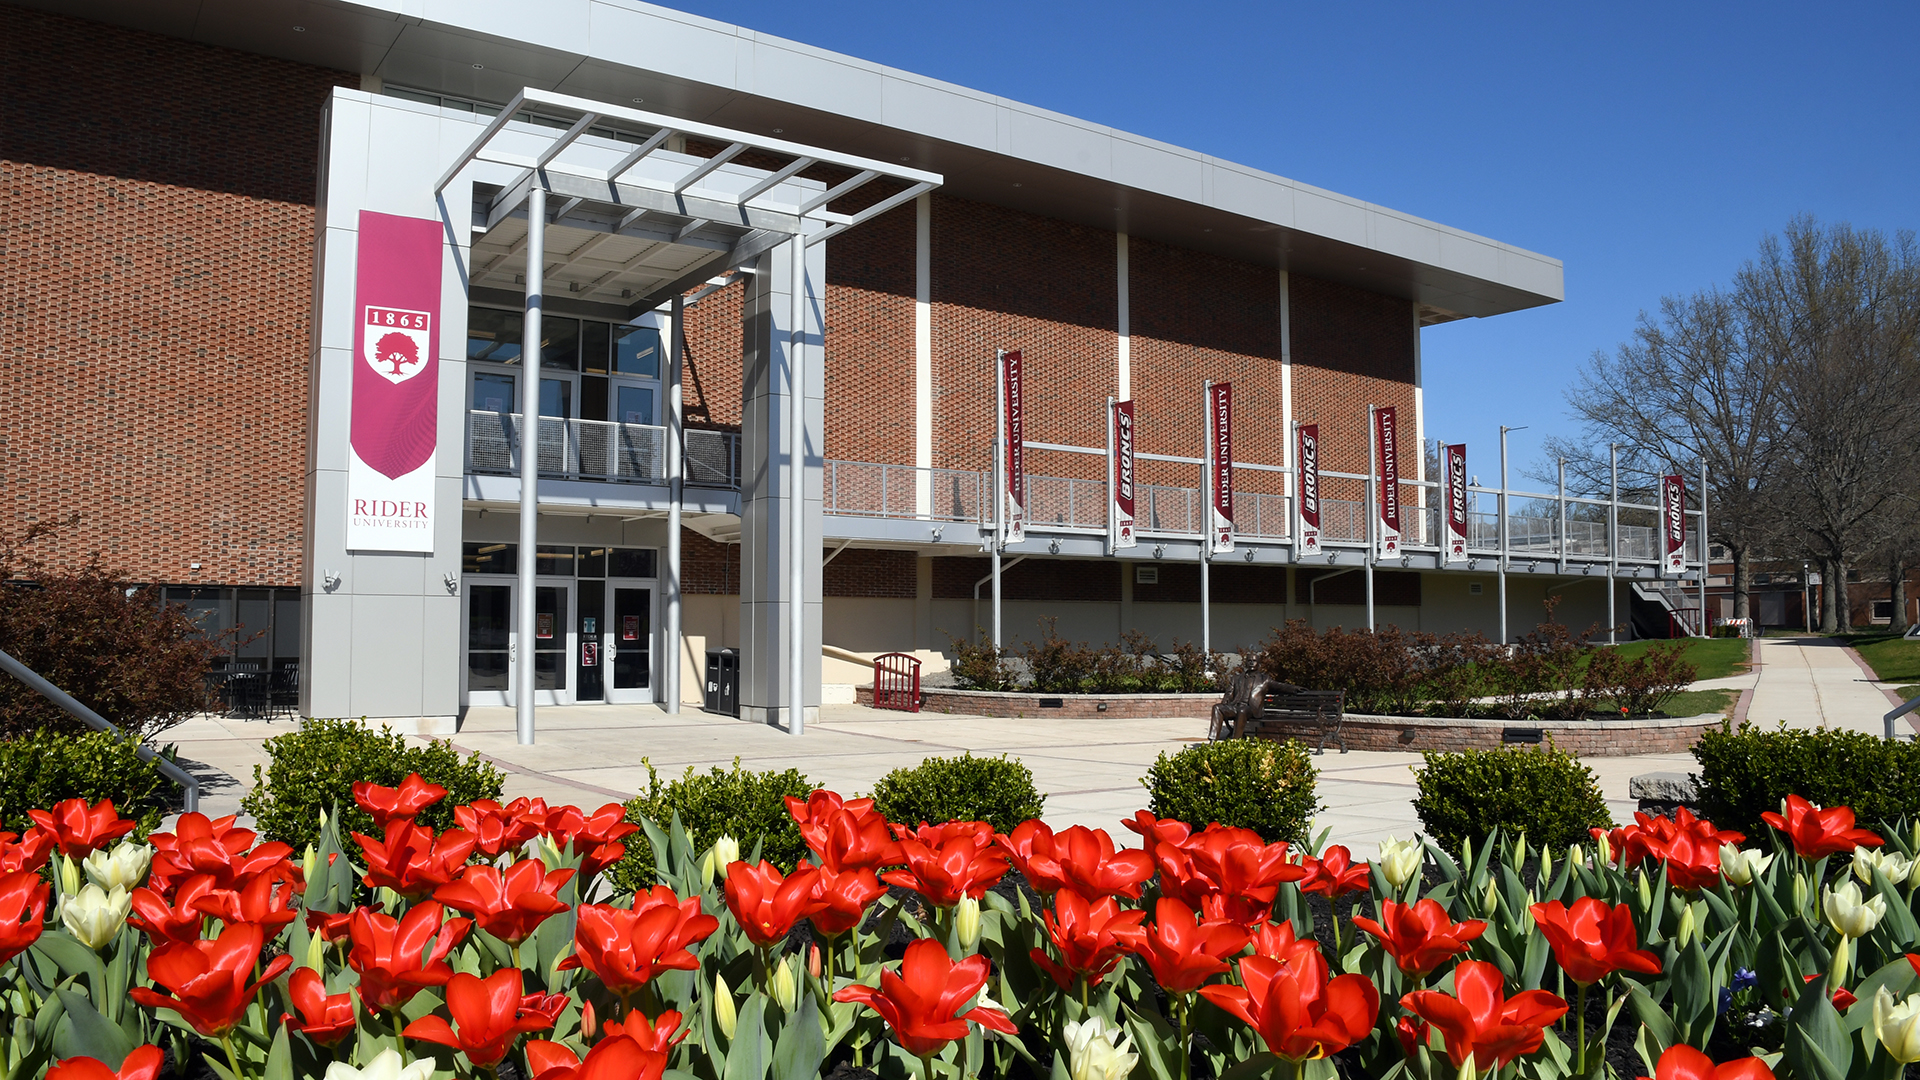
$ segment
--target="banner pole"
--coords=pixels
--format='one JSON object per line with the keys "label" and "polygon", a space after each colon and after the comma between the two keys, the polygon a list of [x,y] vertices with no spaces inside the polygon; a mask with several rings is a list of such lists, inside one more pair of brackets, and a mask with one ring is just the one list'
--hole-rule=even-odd
{"label": "banner pole", "polygon": [[1118,551],[1117,478],[1117,462],[1115,451],[1114,397],[1110,395],[1105,398],[1106,470],[1108,554],[1113,555]]}
{"label": "banner pole", "polygon": [[686,651],[682,638],[681,537],[684,497],[684,433],[683,362],[685,309],[683,296],[675,296],[671,302],[668,342],[669,379],[667,389],[667,463],[669,487],[669,515],[665,556],[666,568],[665,592],[666,596],[665,663],[662,668],[665,712],[671,715],[679,714],[682,696],[681,661]]}
{"label": "banner pole", "polygon": [[1610,645],[1618,644],[1618,629],[1616,609],[1617,599],[1616,595],[1618,564],[1618,443],[1610,443],[1610,497],[1608,511],[1608,632]]}
{"label": "banner pole", "polygon": [[1568,555],[1569,548],[1568,525],[1568,511],[1566,493],[1565,468],[1566,460],[1563,456],[1557,461],[1558,479],[1559,526],[1559,562],[1558,571],[1563,575],[1567,573],[1569,568]]}
{"label": "banner pole", "polygon": [[1509,553],[1508,489],[1508,461],[1507,436],[1509,429],[1505,424],[1500,427],[1500,458],[1501,480],[1497,504],[1499,518],[1498,523],[1499,549],[1498,572],[1499,633],[1502,646],[1509,644],[1508,627],[1507,572]]}
{"label": "banner pole", "polygon": [[[1297,450],[1300,424],[1296,421],[1289,424],[1289,453],[1293,456],[1295,463],[1294,471],[1286,475],[1286,486],[1288,491],[1289,519],[1289,539],[1288,562],[1293,565],[1299,563],[1299,551],[1301,540],[1301,525],[1300,488],[1297,480],[1301,467]],[[1290,604],[1292,598],[1290,590],[1287,597]]]}
{"label": "banner pole", "polygon": [[1711,626],[1707,612],[1707,580],[1710,568],[1709,550],[1707,488],[1708,477],[1706,461],[1703,454],[1700,461],[1699,515],[1697,527],[1700,563],[1699,593],[1700,599],[1700,632],[1703,637],[1710,637]]}
{"label": "banner pole", "polygon": [[1379,486],[1377,454],[1378,446],[1376,431],[1376,407],[1370,404],[1367,409],[1366,435],[1369,454],[1367,488],[1366,549],[1364,575],[1367,628],[1371,634],[1376,628],[1374,581],[1374,568],[1377,552],[1379,525]]}

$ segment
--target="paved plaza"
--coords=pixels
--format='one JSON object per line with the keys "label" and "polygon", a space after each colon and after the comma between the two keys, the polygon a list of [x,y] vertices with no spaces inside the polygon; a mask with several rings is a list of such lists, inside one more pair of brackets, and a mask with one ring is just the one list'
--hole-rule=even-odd
{"label": "paved plaza", "polygon": [[[883,712],[853,705],[830,705],[799,739],[782,730],[690,709],[671,716],[656,706],[555,707],[538,710],[536,745],[518,745],[511,708],[469,709],[452,741],[461,750],[486,754],[506,775],[505,794],[587,805],[629,798],[647,785],[647,761],[665,778],[733,761],[756,770],[797,768],[813,782],[851,794],[864,791],[881,775],[931,756],[1007,754],[1026,762],[1047,799],[1045,818],[1058,828],[1079,823],[1121,833],[1117,823],[1147,803],[1140,779],[1158,755],[1202,740],[1203,721],[1190,719],[1000,718]],[[1697,685],[1745,691],[1746,718],[1768,725],[1784,720],[1794,727],[1835,726],[1877,733],[1890,701],[1850,651],[1824,638],[1762,639],[1754,672]],[[1412,769],[1421,760],[1418,753],[1330,752],[1317,758],[1323,811],[1316,822],[1365,858],[1388,836],[1408,837],[1418,830]],[[231,814],[253,779],[253,765],[265,765],[264,739],[292,730],[292,723],[202,716],[167,734],[207,780],[205,810]],[[1631,814],[1630,777],[1645,772],[1688,772],[1695,766],[1690,754],[1588,758],[1618,821]]]}

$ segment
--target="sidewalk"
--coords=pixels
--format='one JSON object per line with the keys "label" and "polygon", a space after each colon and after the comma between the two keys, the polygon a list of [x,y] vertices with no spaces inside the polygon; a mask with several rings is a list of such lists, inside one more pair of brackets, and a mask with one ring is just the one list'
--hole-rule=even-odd
{"label": "sidewalk", "polygon": [[1745,718],[1759,726],[1770,727],[1783,721],[1793,728],[1829,727],[1859,731],[1876,736],[1884,734],[1883,716],[1893,705],[1855,654],[1837,641],[1823,637],[1759,638],[1755,643],[1760,670]]}

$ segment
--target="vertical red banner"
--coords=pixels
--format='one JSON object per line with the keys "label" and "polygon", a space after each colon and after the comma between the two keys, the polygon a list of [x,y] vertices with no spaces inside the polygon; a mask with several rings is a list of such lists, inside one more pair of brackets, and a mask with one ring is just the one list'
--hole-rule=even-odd
{"label": "vertical red banner", "polygon": [[1017,350],[1002,354],[1003,405],[1006,423],[1006,445],[1004,455],[1006,472],[1004,496],[1006,502],[1005,543],[1016,544],[1024,541],[1026,529],[1024,451],[1024,402],[1022,372],[1022,353]]}
{"label": "vertical red banner", "polygon": [[439,221],[361,211],[359,215],[353,376],[351,380],[348,549],[433,551],[433,465],[438,433],[438,354],[444,230]]}
{"label": "vertical red banner", "polygon": [[1377,510],[1377,549],[1379,557],[1399,557],[1402,530],[1399,486],[1397,413],[1393,407],[1379,407],[1374,410],[1374,430],[1379,466]]}
{"label": "vertical red banner", "polygon": [[1670,576],[1678,576],[1685,571],[1685,479],[1678,475],[1669,475],[1662,478],[1663,533],[1664,537],[1663,571]]}
{"label": "vertical red banner", "polygon": [[1135,406],[1132,399],[1113,403],[1111,421],[1113,434],[1110,485],[1112,496],[1110,509],[1112,549],[1136,547],[1135,522]]}
{"label": "vertical red banner", "polygon": [[1231,552],[1234,548],[1233,507],[1232,397],[1230,383],[1208,384],[1206,396],[1208,495],[1208,542],[1213,553]]}
{"label": "vertical red banner", "polygon": [[1297,456],[1299,475],[1297,502],[1300,521],[1299,556],[1313,556],[1321,553],[1322,523],[1320,492],[1320,446],[1317,424],[1304,424],[1298,426],[1298,439]]}
{"label": "vertical red banner", "polygon": [[1468,520],[1466,453],[1466,444],[1453,444],[1444,446],[1443,474],[1445,517],[1445,561],[1450,563],[1467,562]]}

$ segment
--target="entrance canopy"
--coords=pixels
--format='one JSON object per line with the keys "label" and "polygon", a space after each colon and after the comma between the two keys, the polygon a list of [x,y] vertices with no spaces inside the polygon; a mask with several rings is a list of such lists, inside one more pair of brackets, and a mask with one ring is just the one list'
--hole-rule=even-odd
{"label": "entrance canopy", "polygon": [[[625,305],[632,316],[650,311],[717,274],[739,267],[795,235],[814,245],[940,186],[941,176],[870,159],[528,87],[518,94],[447,169],[434,189],[437,197],[473,161],[519,167],[519,175],[504,187],[477,186],[473,209],[473,281],[510,289],[525,282],[530,231],[525,210],[529,194],[536,186],[546,192],[545,275],[548,290],[587,300]],[[688,155],[689,142],[712,156]]]}

